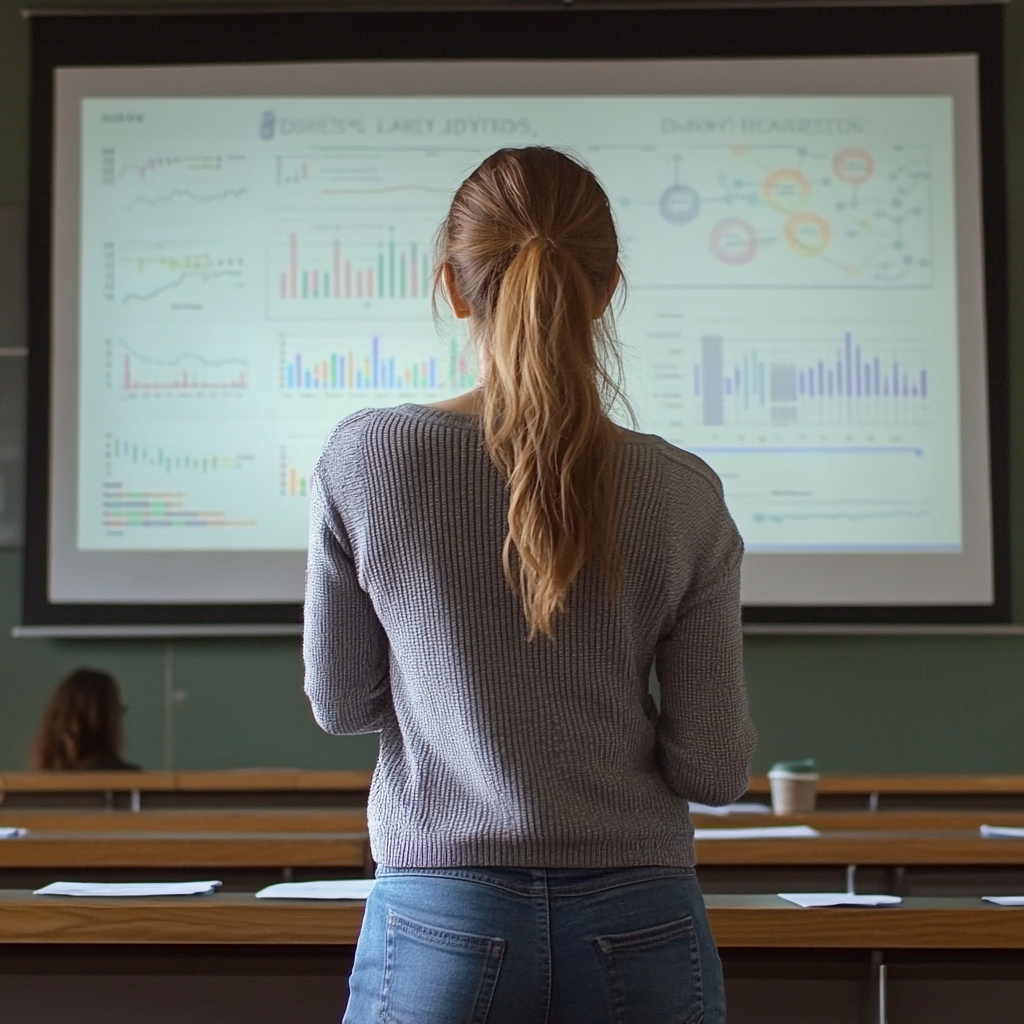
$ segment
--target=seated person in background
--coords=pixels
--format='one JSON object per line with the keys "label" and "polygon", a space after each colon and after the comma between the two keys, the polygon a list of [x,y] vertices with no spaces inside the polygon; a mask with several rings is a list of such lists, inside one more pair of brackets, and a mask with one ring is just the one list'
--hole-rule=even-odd
{"label": "seated person in background", "polygon": [[81,668],[71,673],[60,685],[50,700],[34,743],[33,767],[37,770],[140,770],[139,766],[125,762],[121,757],[122,737],[122,717],[127,708],[122,705],[117,681],[109,673],[86,668]]}

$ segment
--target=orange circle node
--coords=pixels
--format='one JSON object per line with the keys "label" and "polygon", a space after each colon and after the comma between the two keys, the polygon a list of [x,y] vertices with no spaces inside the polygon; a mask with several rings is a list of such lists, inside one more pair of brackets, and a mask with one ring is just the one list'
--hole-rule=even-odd
{"label": "orange circle node", "polygon": [[831,243],[832,231],[829,222],[816,213],[802,212],[788,218],[783,227],[785,237],[790,247],[800,256],[811,257],[821,256]]}
{"label": "orange circle node", "polygon": [[833,171],[837,179],[847,184],[855,186],[866,183],[874,174],[875,164],[873,156],[867,151],[858,147],[850,147],[836,153],[832,161]]}
{"label": "orange circle node", "polygon": [[769,172],[762,185],[762,193],[768,205],[780,212],[791,214],[798,212],[806,205],[811,193],[811,182],[801,170],[794,168],[780,168]]}

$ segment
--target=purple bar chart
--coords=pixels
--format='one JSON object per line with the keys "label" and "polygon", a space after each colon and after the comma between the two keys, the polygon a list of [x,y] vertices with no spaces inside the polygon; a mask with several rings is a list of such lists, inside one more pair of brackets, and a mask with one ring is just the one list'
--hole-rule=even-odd
{"label": "purple bar chart", "polygon": [[924,422],[928,417],[929,374],[919,345],[861,342],[848,330],[831,343],[770,340],[760,344],[711,334],[700,339],[700,357],[692,366],[692,395],[699,405],[701,421],[706,427],[760,423],[772,425],[877,424]]}

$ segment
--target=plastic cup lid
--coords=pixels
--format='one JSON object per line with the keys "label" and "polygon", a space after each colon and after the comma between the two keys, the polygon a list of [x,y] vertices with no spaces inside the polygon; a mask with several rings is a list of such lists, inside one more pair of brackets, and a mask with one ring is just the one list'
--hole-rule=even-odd
{"label": "plastic cup lid", "polygon": [[812,774],[817,772],[816,760],[812,759],[781,761],[772,765],[770,772],[784,772],[800,774]]}

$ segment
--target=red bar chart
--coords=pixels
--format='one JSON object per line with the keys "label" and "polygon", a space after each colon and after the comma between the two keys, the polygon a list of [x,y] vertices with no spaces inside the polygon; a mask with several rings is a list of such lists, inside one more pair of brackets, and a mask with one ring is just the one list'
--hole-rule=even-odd
{"label": "red bar chart", "polygon": [[322,304],[326,302],[376,302],[382,300],[417,300],[420,304],[430,293],[430,259],[428,247],[418,240],[400,240],[393,227],[379,231],[288,230],[280,248],[279,268],[272,276],[271,288],[273,299],[287,306],[294,313],[296,304]]}

